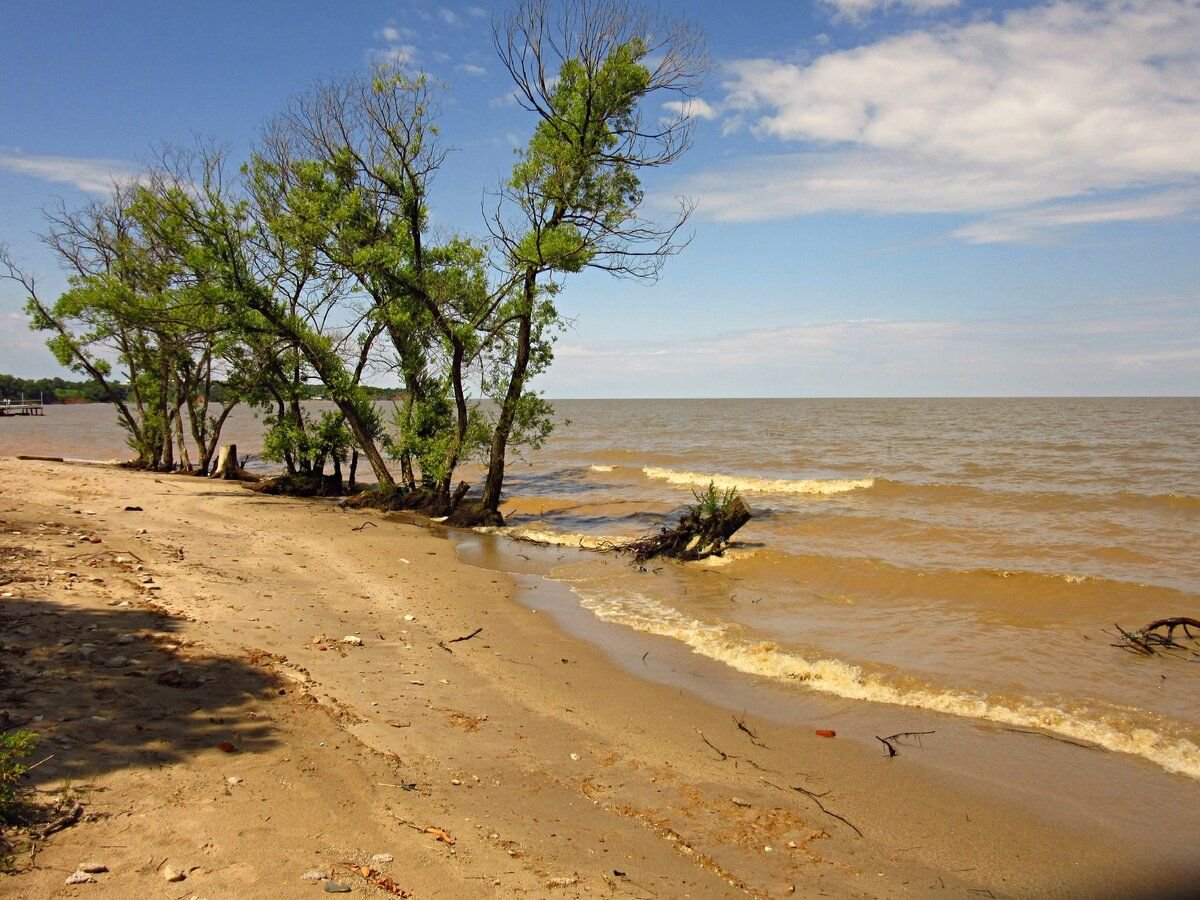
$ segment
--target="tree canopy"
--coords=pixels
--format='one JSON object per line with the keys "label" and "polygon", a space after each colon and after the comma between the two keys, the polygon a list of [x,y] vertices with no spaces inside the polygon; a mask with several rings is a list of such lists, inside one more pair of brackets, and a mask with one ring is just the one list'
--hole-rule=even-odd
{"label": "tree canopy", "polygon": [[[25,287],[32,327],[49,332],[48,344],[62,364],[92,380],[115,406],[140,464],[153,468],[192,467],[189,442],[201,472],[210,468],[224,418],[237,402],[253,404],[266,414],[265,453],[297,477],[323,478],[329,462],[340,490],[343,463],[365,459],[376,479],[376,500],[473,522],[498,522],[506,459],[523,447],[537,447],[551,433],[552,409],[529,382],[551,365],[560,319],[556,299],[570,276],[589,268],[648,281],[687,243],[680,237],[692,207],[685,201],[663,222],[645,215],[643,174],[677,160],[691,142],[693,122],[684,111],[663,118],[662,108],[686,111],[707,65],[702,37],[690,23],[658,15],[625,0],[524,0],[493,23],[493,46],[534,126],[508,177],[495,187],[480,186],[487,213],[475,232],[430,226],[436,183],[448,150],[437,122],[442,89],[426,76],[387,66],[319,81],[268,122],[247,162],[236,168],[214,144],[162,151],[138,181],[114,186],[109,198],[81,209],[51,211],[43,238],[69,272],[70,288],[52,303],[38,296],[34,280],[5,256],[6,273]],[[368,374],[389,376],[403,387],[389,422],[362,382]],[[463,503],[466,485],[453,486],[457,467],[476,456],[488,467],[481,498]],[[315,418],[301,403],[315,383],[337,411]]]}

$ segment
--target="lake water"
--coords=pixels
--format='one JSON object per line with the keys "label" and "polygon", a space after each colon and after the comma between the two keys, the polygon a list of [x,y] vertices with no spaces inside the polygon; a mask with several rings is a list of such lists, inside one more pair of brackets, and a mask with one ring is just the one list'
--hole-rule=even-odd
{"label": "lake water", "polygon": [[[735,670],[800,691],[914,707],[1053,733],[1142,757],[1172,772],[1200,779],[1200,664],[1186,659],[1145,659],[1112,647],[1114,622],[1133,629],[1159,617],[1200,615],[1200,399],[653,400],[556,402],[562,424],[544,449],[512,464],[506,494],[507,535],[549,543],[556,551],[512,543],[538,574],[569,586],[581,609],[605,622],[662,636]],[[613,544],[671,522],[708,482],[737,489],[756,512],[726,559],[686,565],[661,564],[638,571],[622,556],[567,548]],[[51,407],[44,418],[0,420],[0,452],[106,459],[125,455],[111,407]],[[245,454],[262,445],[253,415],[239,410],[225,433]]]}

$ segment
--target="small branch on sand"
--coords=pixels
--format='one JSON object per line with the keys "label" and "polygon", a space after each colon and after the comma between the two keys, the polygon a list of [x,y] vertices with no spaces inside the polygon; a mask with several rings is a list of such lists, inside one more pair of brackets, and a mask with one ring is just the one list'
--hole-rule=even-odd
{"label": "small branch on sand", "polygon": [[[801,786],[791,786],[791,790],[807,797],[813,801],[823,813],[842,822],[854,831],[860,838],[864,837],[863,833],[857,826],[841,815],[829,809],[821,802],[821,798],[827,796],[829,792],[817,793]],[[786,790],[778,785],[764,779],[760,778],[761,782],[778,790]]]}
{"label": "small branch on sand", "polygon": [[917,738],[917,745],[923,747],[921,740],[921,736],[936,733],[933,731],[921,731],[919,732],[900,732],[887,737],[876,736],[876,739],[880,741],[884,744],[887,751],[887,757],[892,758],[898,755],[896,744],[903,746],[901,739],[908,737],[913,737]]}
{"label": "small branch on sand", "polygon": [[738,729],[747,734],[754,745],[764,749],[769,749],[766,745],[759,740],[757,735],[745,724],[745,713],[740,719],[736,716],[733,717]]}
{"label": "small branch on sand", "polygon": [[55,833],[63,830],[77,823],[82,816],[83,808],[82,804],[76,804],[65,814],[53,820],[35,831],[31,830],[31,835],[42,840]]}
{"label": "small branch on sand", "polygon": [[733,757],[711,743],[698,728],[696,730],[703,742],[719,755],[722,762],[731,758],[739,758],[737,757]]}
{"label": "small branch on sand", "polygon": [[363,531],[367,526],[374,527],[378,527],[376,523],[372,521],[368,520],[358,526],[350,528],[352,531],[359,532]]}
{"label": "small branch on sand", "polygon": [[445,651],[452,653],[453,652],[447,644],[470,640],[483,631],[483,627],[479,627],[469,634],[444,641],[438,641],[438,646]]}
{"label": "small branch on sand", "polygon": [[[1127,631],[1118,624],[1114,626],[1120,634],[1119,642],[1111,645],[1135,654],[1152,656],[1159,655],[1164,650],[1181,650],[1190,653],[1193,658],[1200,659],[1200,655],[1195,648],[1199,642],[1190,629],[1200,630],[1200,620],[1189,617],[1170,617],[1155,620],[1143,627],[1132,631]],[[1178,627],[1193,646],[1175,641],[1175,633]],[[1180,654],[1167,654],[1177,656]]]}

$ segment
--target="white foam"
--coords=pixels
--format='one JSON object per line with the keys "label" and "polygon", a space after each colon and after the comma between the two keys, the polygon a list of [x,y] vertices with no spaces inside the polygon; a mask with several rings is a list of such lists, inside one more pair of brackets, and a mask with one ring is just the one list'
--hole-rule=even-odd
{"label": "white foam", "polygon": [[501,533],[524,540],[540,544],[555,546],[566,546],[594,550],[616,549],[628,542],[630,538],[576,533],[566,533],[543,529],[516,526],[496,530]]}
{"label": "white foam", "polygon": [[671,484],[706,487],[711,483],[716,489],[724,491],[732,488],[744,493],[767,493],[829,495],[873,487],[875,479],[810,479],[794,480],[761,478],[750,476],[732,476],[681,471],[652,467],[643,467],[642,472],[648,478],[666,481]]}
{"label": "white foam", "polygon": [[590,471],[601,473],[605,473],[612,472],[615,468],[615,466],[609,465],[601,465],[596,464],[589,466]]}
{"label": "white foam", "polygon": [[842,697],[914,707],[1005,724],[1042,729],[1149,760],[1170,772],[1200,779],[1200,747],[1188,739],[1166,736],[1115,711],[1090,718],[1027,698],[1005,699],[952,690],[940,691],[934,688],[900,688],[856,666],[836,659],[807,659],[794,652],[781,651],[773,642],[750,643],[730,636],[730,627],[692,619],[664,604],[639,594],[594,594],[579,585],[572,587],[584,606],[600,619],[680,641],[695,652],[752,675],[802,683],[808,688]]}

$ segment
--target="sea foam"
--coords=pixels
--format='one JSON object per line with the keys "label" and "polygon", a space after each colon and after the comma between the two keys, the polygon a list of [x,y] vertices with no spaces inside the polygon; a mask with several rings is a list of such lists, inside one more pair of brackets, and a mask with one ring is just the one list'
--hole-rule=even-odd
{"label": "sea foam", "polygon": [[710,483],[719,490],[735,489],[744,493],[804,494],[827,496],[872,487],[876,481],[872,478],[860,479],[804,479],[798,480],[763,478],[751,476],[733,476],[682,471],[653,467],[643,467],[642,472],[648,478],[665,481],[671,484],[699,487],[707,487]]}

